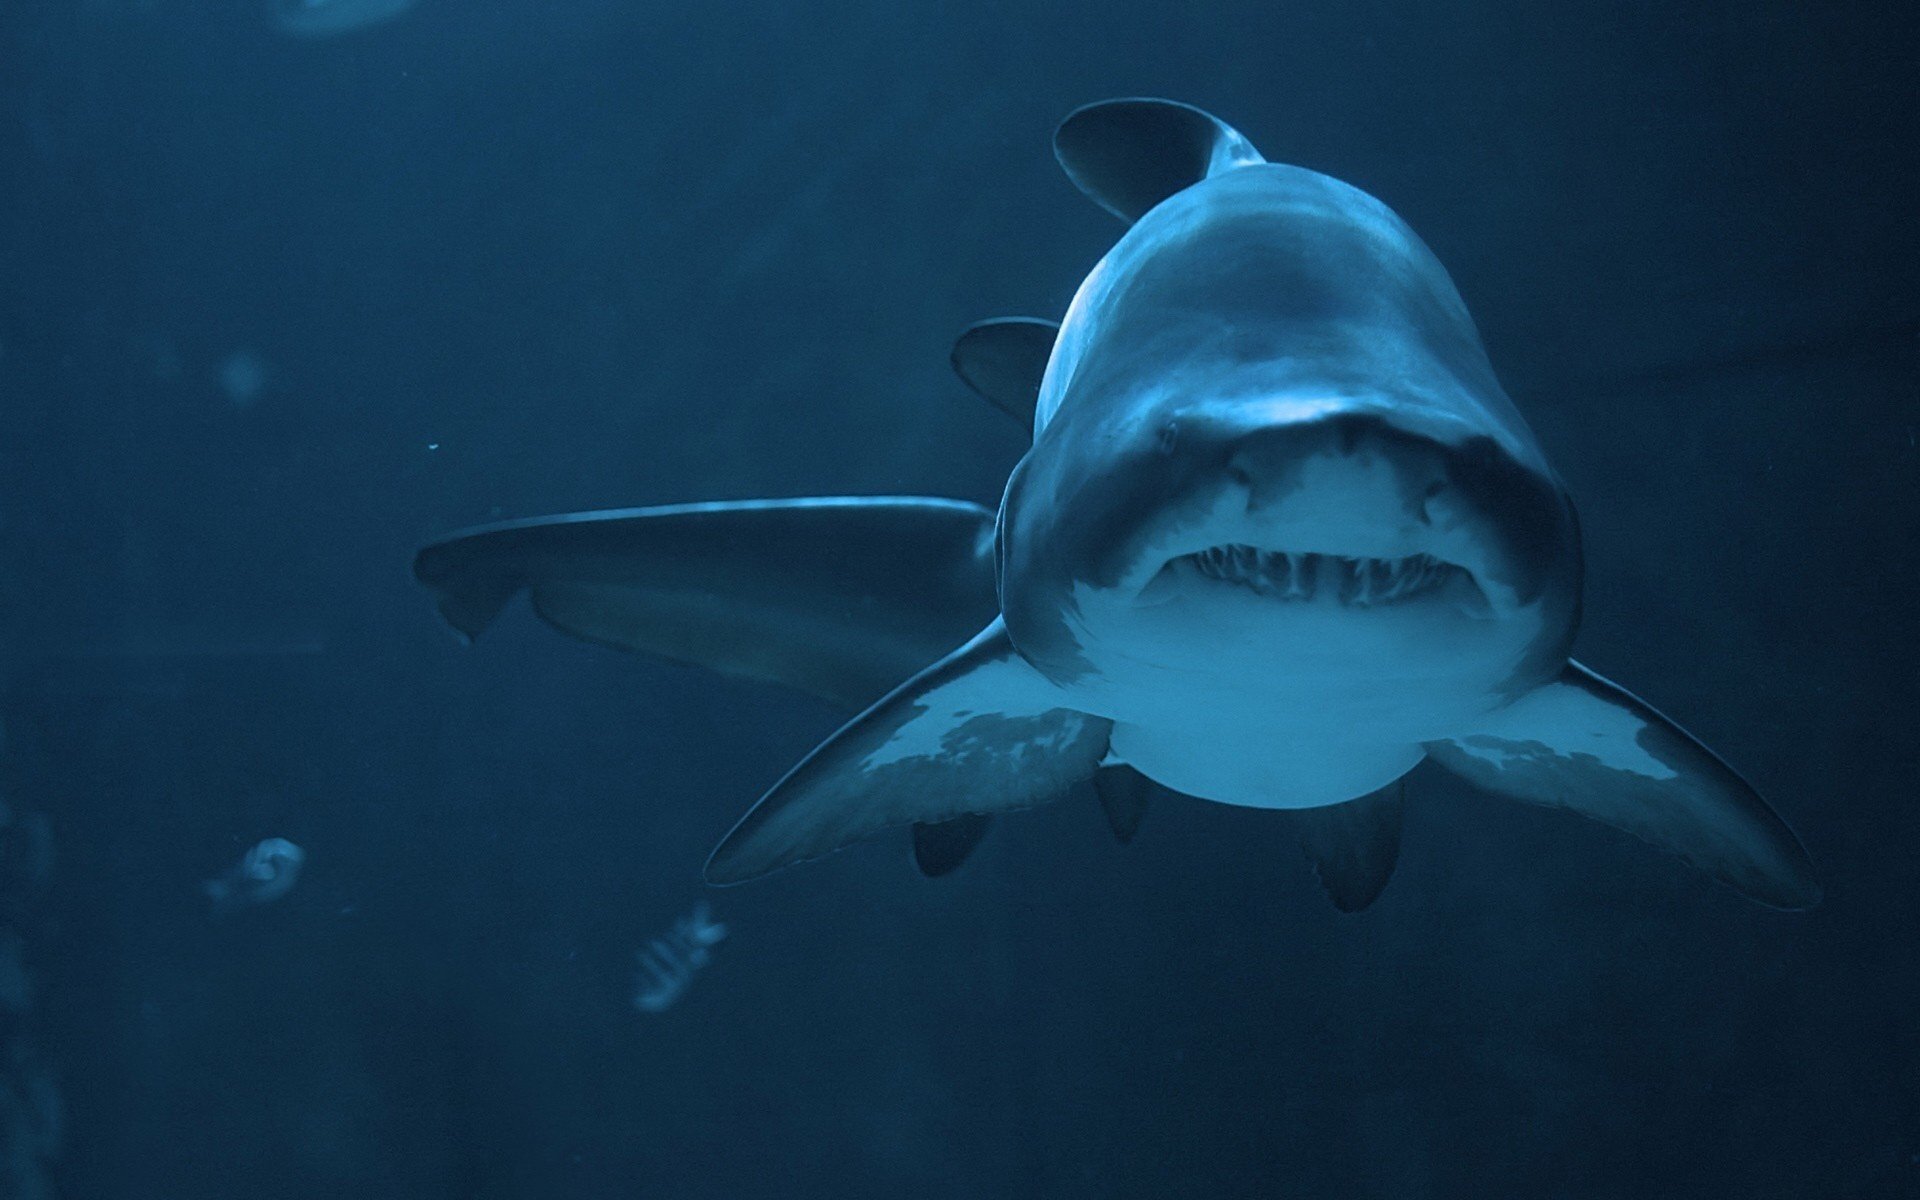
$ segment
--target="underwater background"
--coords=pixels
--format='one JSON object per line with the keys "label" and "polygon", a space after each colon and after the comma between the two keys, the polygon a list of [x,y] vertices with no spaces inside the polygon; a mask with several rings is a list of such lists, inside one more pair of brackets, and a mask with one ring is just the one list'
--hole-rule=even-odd
{"label": "underwater background", "polygon": [[[1920,590],[1920,50],[1913,5],[1757,3],[736,3],[30,0],[0,11],[0,1198],[271,1197],[1920,1197],[1920,662],[1913,609]],[[1250,810],[1156,807],[1133,845],[1115,846],[1090,796],[1007,818],[958,874],[922,880],[896,835],[738,889],[706,890],[699,867],[738,815],[843,716],[820,701],[564,639],[516,604],[474,647],[459,646],[408,569],[419,545],[494,518],[695,499],[907,491],[995,503],[1024,438],[948,372],[952,337],[980,317],[1058,314],[1121,229],[1061,176],[1047,139],[1075,105],[1126,94],[1168,95],[1218,112],[1273,159],[1323,170],[1385,199],[1427,240],[1462,289],[1499,373],[1576,497],[1588,549],[1581,659],[1628,683],[1738,765],[1802,835],[1827,890],[1812,913],[1769,912],[1611,830],[1416,772],[1399,870],[1378,904],[1351,917],[1327,904],[1291,833]],[[726,933],[668,1004],[636,1003],[636,954],[705,902]],[[271,903],[222,907],[203,888],[275,836],[303,850],[297,882]]]}

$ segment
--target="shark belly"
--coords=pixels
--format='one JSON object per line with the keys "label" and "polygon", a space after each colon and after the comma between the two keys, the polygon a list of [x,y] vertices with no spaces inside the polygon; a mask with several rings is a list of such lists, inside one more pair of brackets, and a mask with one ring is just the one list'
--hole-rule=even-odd
{"label": "shark belly", "polygon": [[1150,724],[1115,723],[1110,744],[1111,757],[1174,791],[1223,804],[1264,809],[1305,809],[1341,803],[1373,793],[1397,780],[1425,757],[1419,743],[1367,740],[1363,722],[1355,729],[1254,727],[1224,728],[1199,722]]}
{"label": "shark belly", "polygon": [[1453,674],[1418,678],[1363,671],[1337,676],[1269,671],[1262,676],[1164,670],[1116,657],[1101,675],[1081,689],[1081,701],[1113,720],[1109,761],[1121,762],[1174,791],[1228,805],[1269,809],[1302,809],[1342,803],[1376,792],[1404,775],[1424,758],[1426,742],[1471,724],[1494,703],[1476,681]]}
{"label": "shark belly", "polygon": [[1248,567],[1257,587],[1206,577],[1181,567],[1158,573],[1159,597],[1139,603],[1117,590],[1076,588],[1064,619],[1089,670],[1064,686],[1072,704],[1112,720],[1111,758],[1176,791],[1220,803],[1266,809],[1300,809],[1339,804],[1375,793],[1401,777],[1425,757],[1425,744],[1475,727],[1492,711],[1530,633],[1526,620],[1500,621],[1469,613],[1450,601],[1446,584],[1372,605],[1335,577],[1366,578],[1368,569],[1323,567],[1320,582],[1286,587]]}

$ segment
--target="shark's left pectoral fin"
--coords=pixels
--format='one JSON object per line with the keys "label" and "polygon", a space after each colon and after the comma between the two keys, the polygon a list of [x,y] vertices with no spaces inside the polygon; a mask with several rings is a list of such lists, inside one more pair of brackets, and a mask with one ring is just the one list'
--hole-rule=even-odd
{"label": "shark's left pectoral fin", "polygon": [[1032,806],[1055,799],[1093,774],[1108,750],[1111,722],[1062,706],[1058,691],[1017,653],[998,618],[972,641],[893,691],[823,743],[776,785],[724,839],[707,863],[706,878],[716,884],[737,883],[829,853],[880,829],[917,822],[927,824]]}
{"label": "shark's left pectoral fin", "polygon": [[1576,663],[1570,663],[1558,680],[1523,696],[1491,718],[1482,730],[1427,746],[1430,758],[1487,791],[1592,817],[1675,854],[1752,899],[1782,909],[1806,909],[1818,903],[1821,894],[1809,857],[1789,827],[1738,774],[1698,741],[1637,697]]}

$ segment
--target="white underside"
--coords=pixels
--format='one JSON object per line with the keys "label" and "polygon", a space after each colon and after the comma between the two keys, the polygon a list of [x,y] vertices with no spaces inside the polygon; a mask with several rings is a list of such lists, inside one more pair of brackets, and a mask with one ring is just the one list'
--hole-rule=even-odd
{"label": "white underside", "polygon": [[1296,730],[1293,735],[1256,730],[1226,730],[1197,723],[1148,726],[1121,722],[1112,728],[1112,761],[1123,762],[1162,785],[1202,799],[1243,807],[1290,809],[1319,807],[1362,797],[1397,780],[1425,756],[1419,744],[1352,740],[1332,741]]}
{"label": "white underside", "polygon": [[1112,756],[1169,788],[1200,798],[1237,806],[1276,809],[1317,807],[1357,799],[1394,781],[1422,760],[1424,743],[1475,729],[1498,703],[1481,680],[1446,676],[1427,678],[1276,676],[1257,685],[1218,676],[1185,676],[1142,669],[1089,680],[1086,687],[1069,689],[1076,704],[1113,719]]}
{"label": "white underside", "polygon": [[1113,720],[1112,756],[1171,789],[1220,803],[1270,809],[1318,807],[1353,800],[1391,783],[1424,758],[1424,744],[1472,731],[1505,702],[1504,690],[1540,626],[1538,609],[1498,585],[1496,544],[1443,493],[1415,506],[1393,460],[1364,449],[1320,452],[1289,462],[1285,489],[1227,482],[1210,502],[1162,519],[1128,571],[1108,583],[1075,582],[1061,613],[1089,670],[1062,682],[1068,705]]}
{"label": "white underside", "polygon": [[1095,670],[1065,686],[1069,705],[1113,720],[1112,756],[1165,786],[1206,800],[1273,810],[1316,807],[1354,800],[1393,782],[1424,758],[1424,744],[1478,729],[1498,707],[1530,626],[1525,618],[1494,619],[1460,604],[1454,590],[1443,587],[1407,603],[1350,607],[1327,589],[1301,601],[1189,576],[1156,603],[1144,603],[1127,588],[1078,590],[1069,623]]}

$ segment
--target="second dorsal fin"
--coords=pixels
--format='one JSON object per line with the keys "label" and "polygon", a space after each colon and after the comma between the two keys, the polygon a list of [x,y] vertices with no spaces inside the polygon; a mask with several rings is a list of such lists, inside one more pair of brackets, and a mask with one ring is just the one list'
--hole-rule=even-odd
{"label": "second dorsal fin", "polygon": [[967,328],[956,341],[950,359],[954,371],[969,388],[1030,430],[1041,384],[1059,328],[1059,323],[1030,317],[1007,317],[981,321]]}
{"label": "second dorsal fin", "polygon": [[1189,105],[1163,99],[1129,98],[1098,102],[1077,109],[1065,119],[1054,134],[1055,156],[1078,189],[1129,224],[1171,195],[1223,171],[1265,161],[1244,136],[1209,113]]}

